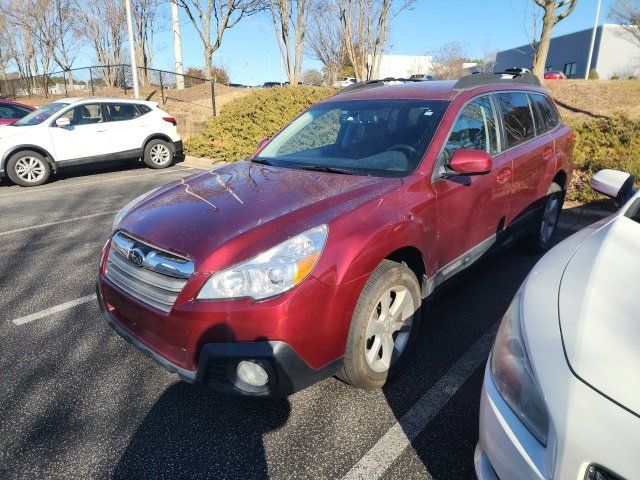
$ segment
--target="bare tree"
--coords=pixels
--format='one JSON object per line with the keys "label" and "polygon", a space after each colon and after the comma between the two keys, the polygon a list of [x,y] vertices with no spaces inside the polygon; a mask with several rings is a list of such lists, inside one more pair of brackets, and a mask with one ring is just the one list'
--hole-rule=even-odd
{"label": "bare tree", "polygon": [[441,46],[440,48],[433,52],[433,57],[432,72],[435,77],[442,80],[457,79],[467,74],[463,64],[467,61],[468,57],[465,47],[460,42],[451,42]]}
{"label": "bare tree", "polygon": [[207,78],[211,78],[212,72],[212,54],[220,47],[224,32],[238,23],[243,17],[255,14],[264,8],[263,0],[178,0],[179,5],[183,8],[187,16],[193,25],[204,47],[204,58],[205,74]]}
{"label": "bare tree", "polygon": [[111,86],[115,86],[117,79],[116,69],[110,66],[122,63],[123,46],[125,39],[125,27],[126,15],[123,7],[122,0],[103,0],[99,3],[88,1],[78,10],[83,27],[83,35],[90,43],[95,53],[97,63],[103,66],[103,76],[106,83]]}
{"label": "bare tree", "polygon": [[572,13],[577,4],[578,0],[533,0],[544,12],[542,22],[542,26],[539,39],[537,43],[537,47],[534,51],[533,73],[538,76],[542,76],[544,73],[553,27]]}
{"label": "bare tree", "polygon": [[300,79],[308,20],[310,7],[313,8],[313,0],[269,0],[269,9],[274,26],[276,37],[287,76],[291,85],[296,85]]}
{"label": "bare tree", "polygon": [[411,7],[417,0],[338,0],[339,15],[348,56],[350,61],[354,68],[357,81],[368,80],[378,78],[381,58],[389,37],[390,21],[403,10]]}
{"label": "bare tree", "polygon": [[166,2],[163,0],[132,0],[132,11],[134,26],[136,61],[137,66],[142,68],[140,75],[141,83],[148,84],[149,78],[147,69],[152,67],[153,53],[153,45],[155,34],[159,31],[160,27],[161,10]]}
{"label": "bare tree", "polygon": [[349,63],[349,57],[346,50],[343,32],[340,22],[338,9],[336,3],[332,1],[326,1],[318,10],[315,14],[311,16],[307,38],[307,45],[310,55],[322,63],[324,67],[325,81],[327,85],[332,86],[337,79],[341,72]]}
{"label": "bare tree", "polygon": [[624,28],[627,37],[637,45],[640,46],[640,0],[615,0],[611,6],[608,15]]}
{"label": "bare tree", "polygon": [[323,76],[318,70],[314,69],[308,69],[303,72],[301,79],[304,84],[311,85],[321,85],[323,81]]}

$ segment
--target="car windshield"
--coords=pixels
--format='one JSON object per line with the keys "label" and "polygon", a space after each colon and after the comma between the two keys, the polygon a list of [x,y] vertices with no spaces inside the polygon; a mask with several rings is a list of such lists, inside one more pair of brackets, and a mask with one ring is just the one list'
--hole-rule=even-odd
{"label": "car windshield", "polygon": [[55,102],[46,106],[31,112],[13,124],[15,126],[26,126],[37,125],[43,122],[49,118],[54,114],[63,108],[69,105],[68,103],[59,102]]}
{"label": "car windshield", "polygon": [[269,142],[266,147],[253,159],[259,162],[293,168],[315,168],[319,170],[378,176],[403,176],[415,170],[431,141],[449,102],[429,100],[357,100],[353,101],[335,101],[316,105],[300,116]]}

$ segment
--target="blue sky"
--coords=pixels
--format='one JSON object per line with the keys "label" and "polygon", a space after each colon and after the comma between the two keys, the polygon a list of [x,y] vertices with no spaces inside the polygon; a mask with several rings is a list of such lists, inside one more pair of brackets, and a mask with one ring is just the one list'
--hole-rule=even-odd
{"label": "blue sky", "polygon": [[[471,57],[482,57],[485,51],[506,49],[528,43],[532,28],[531,15],[535,7],[532,0],[419,0],[412,10],[402,12],[392,23],[388,50],[395,54],[418,55],[429,54],[445,43],[456,41],[463,43]],[[214,63],[227,66],[232,82],[255,84],[279,80],[279,53],[270,18],[265,14],[245,19],[225,33],[221,47],[214,55]],[[593,25],[597,0],[579,0],[578,5],[572,14],[556,26],[553,34],[558,35],[589,28]],[[181,14],[181,21],[183,41],[183,53],[185,66],[202,67],[202,49],[200,41],[185,15]],[[173,51],[169,29],[157,33],[153,66],[173,71]],[[603,0],[599,24],[610,22],[606,15],[612,0]],[[306,58],[304,67],[320,69],[321,65],[316,61]]]}

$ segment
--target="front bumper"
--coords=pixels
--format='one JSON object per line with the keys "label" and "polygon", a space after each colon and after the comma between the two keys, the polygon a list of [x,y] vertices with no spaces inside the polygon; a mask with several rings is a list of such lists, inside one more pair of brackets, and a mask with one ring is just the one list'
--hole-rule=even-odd
{"label": "front bumper", "polygon": [[[122,337],[169,372],[177,374],[180,379],[193,384],[203,384],[223,393],[241,395],[279,398],[287,396],[334,374],[340,368],[342,361],[341,357],[319,369],[312,369],[287,343],[280,341],[271,341],[207,343],[202,346],[198,358],[197,370],[188,370],[177,365],[157,352],[133,335],[113,317],[103,301],[99,287],[97,287],[97,297],[102,315],[109,325]],[[268,373],[270,381],[263,387],[255,387],[245,384],[236,375],[237,364],[243,360],[250,360],[260,364]]]}

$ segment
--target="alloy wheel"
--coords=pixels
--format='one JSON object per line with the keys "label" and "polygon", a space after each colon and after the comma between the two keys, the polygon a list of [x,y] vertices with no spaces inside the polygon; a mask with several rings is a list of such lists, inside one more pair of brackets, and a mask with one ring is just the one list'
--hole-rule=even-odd
{"label": "alloy wheel", "polygon": [[378,301],[370,315],[366,331],[365,354],[367,363],[374,372],[386,372],[403,352],[409,340],[413,324],[413,315],[415,311],[414,300],[409,290],[403,286],[395,286],[386,291]]}
{"label": "alloy wheel", "polygon": [[159,165],[163,165],[167,163],[170,159],[171,153],[169,149],[166,145],[161,144],[157,144],[152,146],[149,152],[150,158],[153,163]]}
{"label": "alloy wheel", "polygon": [[543,243],[546,243],[552,236],[555,230],[557,223],[559,212],[560,200],[557,195],[550,196],[545,204],[540,229],[540,238]]}
{"label": "alloy wheel", "polygon": [[44,177],[46,170],[45,166],[40,159],[29,156],[18,159],[15,165],[15,172],[19,178],[26,182],[33,183],[40,181]]}

